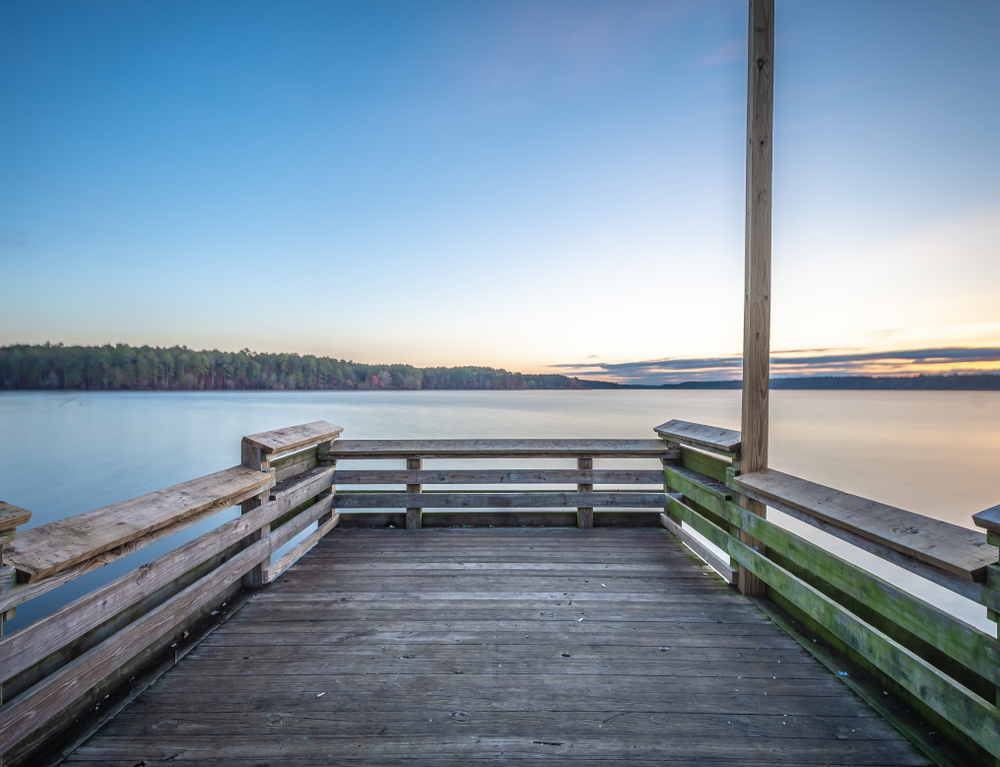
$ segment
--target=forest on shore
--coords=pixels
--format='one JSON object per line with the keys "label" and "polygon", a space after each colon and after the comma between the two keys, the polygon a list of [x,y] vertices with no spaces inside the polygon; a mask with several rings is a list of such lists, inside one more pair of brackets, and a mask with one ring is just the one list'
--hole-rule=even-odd
{"label": "forest on shore", "polygon": [[120,344],[97,346],[67,346],[49,343],[42,345],[23,344],[0,347],[0,388],[35,390],[150,390],[173,391],[212,390],[380,390],[457,389],[461,390],[572,389],[585,388],[577,378],[548,374],[527,375],[486,367],[444,367],[420,368],[403,364],[373,365],[310,355],[257,353],[246,349],[236,352],[193,350],[181,345],[168,348]]}

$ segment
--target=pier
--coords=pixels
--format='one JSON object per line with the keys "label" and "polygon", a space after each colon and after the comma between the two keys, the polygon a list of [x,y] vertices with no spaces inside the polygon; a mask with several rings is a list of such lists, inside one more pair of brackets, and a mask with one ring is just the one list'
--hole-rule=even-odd
{"label": "pier", "polygon": [[996,767],[1000,762],[1000,642],[987,632],[775,522],[768,508],[786,514],[978,604],[995,623],[1000,612],[1000,505],[973,516],[974,526],[958,526],[859,497],[780,471],[768,463],[773,0],[751,0],[749,20],[746,261],[742,420],[740,432],[650,414],[649,431],[629,439],[354,439],[340,427],[322,420],[246,436],[233,449],[235,467],[32,529],[30,511],[0,502],[0,615],[5,623],[25,603],[239,504],[240,515],[0,639],[0,767],[100,764],[127,767],[536,763],[754,765],[927,765]]}
{"label": "pier", "polygon": [[[997,639],[746,509],[747,499],[779,509],[988,607],[996,619],[1000,510],[977,514],[981,533],[832,490],[770,469],[743,473],[740,433],[673,420],[650,430],[653,438],[626,440],[349,440],[336,425],[318,422],[243,438],[239,466],[142,497],[21,532],[30,512],[6,505],[0,608],[5,614],[27,601],[239,502],[243,514],[0,640],[0,744],[6,764],[439,764],[500,762],[766,764],[989,764],[1000,752],[1000,646]],[[765,584],[759,597],[740,593],[740,567]],[[522,461],[561,464],[550,468],[505,468]],[[761,552],[740,540],[745,534],[762,543]]]}

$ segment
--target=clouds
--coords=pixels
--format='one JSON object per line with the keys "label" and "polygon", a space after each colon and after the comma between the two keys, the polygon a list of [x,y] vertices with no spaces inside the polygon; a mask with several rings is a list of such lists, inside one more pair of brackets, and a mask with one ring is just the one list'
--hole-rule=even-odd
{"label": "clouds", "polygon": [[[1000,347],[953,347],[942,348],[872,352],[844,350],[819,350],[776,352],[771,359],[771,377],[848,375],[910,375],[947,372],[1000,371]],[[623,383],[654,384],[709,380],[735,380],[741,377],[742,357],[734,356],[702,358],[673,358],[631,362],[566,364],[554,366],[564,373],[581,377],[606,378]]]}

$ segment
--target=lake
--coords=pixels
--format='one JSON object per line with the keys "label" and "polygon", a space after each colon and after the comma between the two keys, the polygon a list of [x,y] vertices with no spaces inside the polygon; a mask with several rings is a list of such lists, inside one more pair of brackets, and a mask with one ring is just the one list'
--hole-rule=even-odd
{"label": "lake", "polygon": [[[242,435],[320,419],[345,427],[344,438],[653,438],[653,427],[674,418],[733,429],[740,428],[740,392],[656,390],[553,391],[199,392],[0,392],[0,498],[34,512],[31,527],[156,490],[238,464]],[[772,391],[770,466],[854,494],[968,527],[973,514],[1000,502],[1000,490],[994,481],[1000,454],[1000,392]],[[4,631],[14,631],[57,607],[149,561],[239,513],[230,509],[21,606]],[[771,509],[769,517],[995,635],[996,625],[986,619],[985,609]],[[613,464],[651,467],[646,462]]]}

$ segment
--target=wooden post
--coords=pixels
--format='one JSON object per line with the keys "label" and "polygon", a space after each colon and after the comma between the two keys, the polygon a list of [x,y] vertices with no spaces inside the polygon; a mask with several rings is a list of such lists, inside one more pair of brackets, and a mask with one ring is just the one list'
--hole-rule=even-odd
{"label": "wooden post", "polygon": [[[577,509],[578,517],[578,529],[592,529],[594,526],[594,511],[592,507],[582,507]],[[593,457],[578,457],[578,469],[582,471],[592,471],[593,467]],[[594,487],[593,483],[581,483],[577,485],[577,492],[593,492]]]}
{"label": "wooden post", "polygon": [[[0,567],[4,567],[4,551],[6,544],[11,543],[16,537],[16,526],[27,524],[32,516],[31,512],[4,502],[0,500]],[[11,608],[0,613],[0,637],[3,637],[3,623],[14,618],[15,609]],[[2,679],[0,679],[0,707],[3,703],[3,690]],[[0,753],[0,767],[3,763],[3,755]]]}
{"label": "wooden post", "polygon": [[[422,517],[422,508],[406,508],[406,530],[421,529]],[[407,469],[411,471],[417,471],[422,469],[422,458],[407,458]],[[406,485],[406,493],[422,493],[422,484],[416,483]]]}
{"label": "wooden post", "polygon": [[[774,0],[749,0],[749,17],[745,261],[744,334],[742,400],[742,440],[741,471],[745,473],[766,469],[768,459],[768,434],[770,322],[773,87]],[[765,594],[765,584],[741,565],[739,572],[739,589],[746,595],[759,596]],[[741,495],[743,507],[760,516],[766,516],[766,506]],[[739,539],[763,552],[763,544],[742,531]]]}
{"label": "wooden post", "polygon": [[[317,459],[318,465],[330,466],[336,469],[337,459],[330,457],[329,452],[332,448],[333,440],[322,443],[317,446]],[[331,508],[331,511],[321,516],[317,521],[317,530],[332,519],[335,510]],[[319,495],[335,495],[337,486],[333,485]]]}
{"label": "wooden post", "polygon": [[[265,472],[271,471],[268,456],[259,448],[243,440],[241,447],[241,461],[242,465]],[[270,564],[270,556],[258,564],[242,577],[242,584],[245,589],[260,589],[264,585],[264,573]],[[241,515],[249,513],[269,500],[270,492],[270,485],[262,493],[241,503]],[[270,533],[270,524],[250,533],[242,542],[242,548],[246,549]]]}

